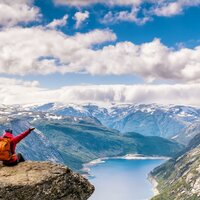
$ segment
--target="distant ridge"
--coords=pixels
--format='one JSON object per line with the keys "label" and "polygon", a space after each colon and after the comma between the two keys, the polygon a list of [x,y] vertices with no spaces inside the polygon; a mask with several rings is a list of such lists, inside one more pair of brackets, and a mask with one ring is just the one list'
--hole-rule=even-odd
{"label": "distant ridge", "polygon": [[105,106],[94,104],[79,104],[81,105],[73,104],[49,103],[47,104],[43,104],[32,106],[24,106],[27,110],[48,112],[63,116],[82,117],[93,117],[97,119],[104,125],[110,128],[115,129],[123,133],[128,132],[136,132],[144,135],[151,136],[158,136],[168,138],[178,138],[178,134],[187,127],[191,125],[200,119],[200,108],[188,106],[170,105],[148,104],[112,104]]}

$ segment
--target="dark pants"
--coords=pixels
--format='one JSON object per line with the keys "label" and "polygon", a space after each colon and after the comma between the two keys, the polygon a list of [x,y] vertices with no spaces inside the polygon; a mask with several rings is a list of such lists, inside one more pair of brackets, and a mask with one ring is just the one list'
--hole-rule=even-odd
{"label": "dark pants", "polygon": [[21,153],[18,153],[17,156],[17,160],[15,162],[9,163],[3,163],[4,165],[9,166],[14,166],[18,164],[20,162],[24,162],[25,160]]}
{"label": "dark pants", "polygon": [[18,160],[16,161],[20,162],[24,162],[25,160],[21,153],[18,153],[17,156]]}

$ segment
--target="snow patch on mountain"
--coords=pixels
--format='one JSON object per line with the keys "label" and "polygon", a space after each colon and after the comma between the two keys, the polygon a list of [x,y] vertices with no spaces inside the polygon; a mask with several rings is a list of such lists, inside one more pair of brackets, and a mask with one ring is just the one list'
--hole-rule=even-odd
{"label": "snow patch on mountain", "polygon": [[200,109],[193,107],[189,106],[169,105],[147,104],[111,104],[104,107],[96,104],[84,104],[80,105],[74,104],[50,103],[46,104],[32,107],[26,107],[30,110],[52,113],[56,115],[76,117],[92,117],[97,119],[104,125],[110,128],[116,129],[122,132],[138,132],[145,135],[152,135],[164,137],[169,138],[173,137],[179,133],[183,129],[188,126],[192,123],[200,118]]}

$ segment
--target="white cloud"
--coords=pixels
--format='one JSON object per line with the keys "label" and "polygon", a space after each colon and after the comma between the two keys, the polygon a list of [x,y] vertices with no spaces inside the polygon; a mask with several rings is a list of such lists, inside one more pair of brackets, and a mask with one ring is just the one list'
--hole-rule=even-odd
{"label": "white cloud", "polygon": [[89,5],[98,3],[110,5],[136,5],[140,4],[143,0],[72,0],[74,1],[70,0],[54,0],[56,4],[66,5],[73,6],[89,6]]}
{"label": "white cloud", "polygon": [[[152,20],[153,16],[162,16],[169,17],[183,13],[184,10],[189,7],[200,6],[200,0],[73,0],[75,1],[67,0],[53,0],[56,4],[72,6],[81,7],[93,5],[98,3],[107,5],[108,6],[120,6],[125,7],[123,11],[110,10],[100,21],[106,23],[110,22],[115,23],[119,21],[127,21],[136,23],[140,25]],[[143,4],[148,3],[148,8]],[[130,8],[132,8],[132,11],[130,12]]]}
{"label": "white cloud", "polygon": [[[45,95],[48,95],[45,91],[48,91],[47,90],[39,88],[39,83],[36,81],[25,81],[14,79],[4,78],[0,78],[0,98],[1,104],[21,104],[29,102],[36,102],[34,103],[43,102],[47,102],[44,100],[47,100],[48,96],[45,99]],[[44,94],[43,95],[43,90],[44,92]],[[41,94],[41,98],[40,96]],[[31,99],[32,97],[32,101]]]}
{"label": "white cloud", "polygon": [[182,13],[184,9],[188,7],[199,6],[200,4],[200,0],[180,0],[170,1],[166,0],[159,4],[155,4],[155,8],[153,9],[153,13],[158,16],[164,16],[168,17]]}
{"label": "white cloud", "polygon": [[101,44],[105,42],[114,41],[117,39],[117,36],[110,30],[109,29],[105,30],[100,30],[96,29],[96,30],[83,34],[78,33],[74,36],[70,38],[74,40],[72,41],[75,41],[85,47],[92,47],[92,45],[99,44]]}
{"label": "white cloud", "polygon": [[85,20],[89,18],[89,12],[87,11],[83,12],[76,12],[74,16],[74,18],[76,21],[75,28],[78,29]]}
{"label": "white cloud", "polygon": [[67,23],[68,15],[64,15],[62,19],[55,19],[50,23],[46,26],[48,27],[46,28],[55,29],[58,27],[62,27],[66,25]]}
{"label": "white cloud", "polygon": [[[55,0],[53,1],[57,4],[73,6],[87,6],[98,3],[103,4],[114,6],[137,6],[141,5],[145,3],[149,3],[151,5],[156,6],[161,8],[168,7],[169,7],[169,11],[173,13],[174,12],[170,11],[170,6],[171,8],[172,9],[179,10],[179,11],[185,7],[197,6],[200,4],[200,0],[72,0]],[[180,9],[180,10],[176,8],[177,7],[181,8]]]}
{"label": "white cloud", "polygon": [[123,11],[121,11],[114,13],[111,11],[108,12],[101,21],[103,23],[117,23],[119,21],[124,21],[135,22],[137,24],[141,25],[146,23],[146,22],[151,20],[151,18],[150,16],[138,17],[138,13],[140,10],[140,9],[136,7],[132,7],[132,10],[130,12],[125,10]]}
{"label": "white cloud", "polygon": [[158,16],[167,16],[167,17],[171,16],[176,15],[182,12],[183,8],[178,2],[170,2],[172,3],[162,5],[161,7],[157,7],[153,9],[153,13]]}
{"label": "white cloud", "polygon": [[5,74],[15,74],[19,75],[34,74],[67,73],[71,72],[80,73],[88,73],[94,75],[116,75],[131,74],[143,77],[146,81],[161,80],[170,80],[184,82],[200,82],[200,45],[192,49],[182,47],[177,50],[172,49],[162,44],[158,38],[148,43],[144,43],[140,45],[136,45],[130,42],[120,42],[115,45],[108,45],[98,49],[93,49],[94,45],[117,40],[116,39],[116,35],[110,30],[95,30],[88,33],[82,34],[79,33],[74,36],[69,36],[65,35],[61,32],[54,30],[47,30],[40,27],[30,28],[20,28],[19,27],[4,30],[0,32],[0,73]]}
{"label": "white cloud", "polygon": [[63,87],[59,89],[50,90],[43,88],[39,87],[37,82],[25,82],[13,79],[0,78],[0,102],[3,104],[16,104],[39,103],[51,102],[78,103],[86,103],[90,102],[103,103],[109,103],[113,102],[120,103],[148,103],[171,104],[180,104],[200,106],[199,100],[200,96],[199,89],[200,91],[200,84],[192,84],[184,85],[186,84],[166,85],[168,84],[160,85],[96,85],[91,85],[69,86]]}
{"label": "white cloud", "polygon": [[100,85],[82,86],[66,87],[62,88],[60,92],[63,94],[59,97],[61,102],[80,102],[80,100],[83,102],[101,102],[108,103],[112,102],[123,103],[150,103],[171,104],[186,104],[195,105],[199,106],[200,104],[198,100],[200,96],[199,92],[198,92],[200,88],[200,84],[194,84],[184,85],[180,84],[174,85],[147,85],[142,85]]}
{"label": "white cloud", "polygon": [[[46,30],[40,27],[30,28],[21,28],[17,27],[15,28],[7,29],[0,32],[0,73],[9,74],[17,74],[22,75],[34,73],[35,74],[46,74],[58,72],[62,73],[63,69],[67,72],[68,71],[78,71],[80,67],[76,70],[76,68],[73,64],[82,52],[88,49],[93,45],[108,41],[112,41],[116,39],[116,35],[109,30],[95,30],[85,34],[78,34],[70,37],[65,35],[61,32],[54,30]],[[71,65],[74,66],[72,69]]]}
{"label": "white cloud", "polygon": [[9,87],[15,85],[15,86],[30,87],[37,87],[39,86],[39,82],[37,81],[25,81],[17,79],[6,78],[2,78],[1,76],[0,81],[0,85],[4,87],[4,86],[7,87],[7,86]]}
{"label": "white cloud", "polygon": [[41,16],[39,12],[39,8],[35,7],[33,4],[32,0],[16,0],[12,1],[8,0],[1,0],[0,3],[0,26],[11,26],[15,25],[19,23],[27,23],[33,21],[38,20],[40,16]]}
{"label": "white cloud", "polygon": [[93,75],[101,74],[102,75],[114,75],[131,74],[140,76],[149,81],[157,80],[161,79],[166,80],[172,80],[184,82],[200,82],[200,47],[196,47],[195,49],[191,49],[183,48],[179,50],[173,50],[167,47],[161,43],[159,39],[155,39],[155,40],[149,43],[145,43],[140,45],[136,45],[130,42],[123,42],[112,45],[106,46],[98,50],[86,49],[80,52],[76,52],[75,55],[80,59],[73,60],[72,64],[69,65],[73,71],[80,71],[92,74]]}

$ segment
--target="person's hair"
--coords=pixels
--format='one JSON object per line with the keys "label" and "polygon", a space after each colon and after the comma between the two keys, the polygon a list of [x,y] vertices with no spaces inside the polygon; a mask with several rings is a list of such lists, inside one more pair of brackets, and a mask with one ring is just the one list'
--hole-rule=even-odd
{"label": "person's hair", "polygon": [[4,131],[12,134],[13,132],[13,130],[11,129],[7,129]]}

